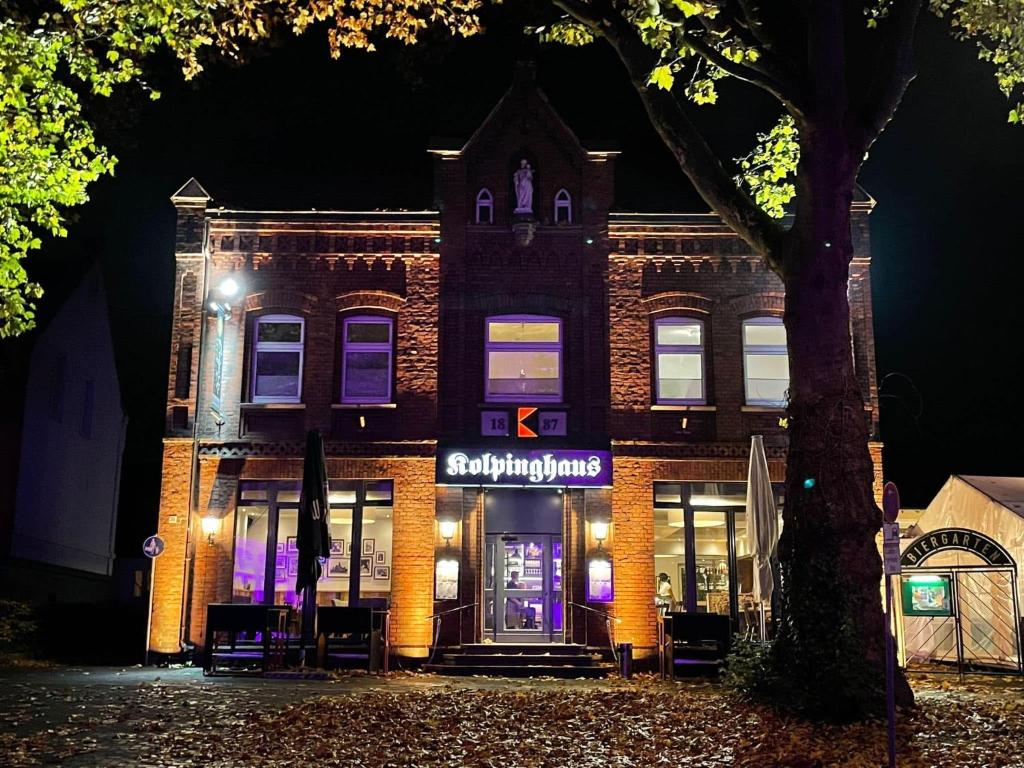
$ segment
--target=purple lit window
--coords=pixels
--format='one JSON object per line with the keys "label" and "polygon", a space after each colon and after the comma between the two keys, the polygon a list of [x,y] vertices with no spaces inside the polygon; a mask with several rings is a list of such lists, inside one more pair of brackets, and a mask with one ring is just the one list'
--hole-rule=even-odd
{"label": "purple lit window", "polygon": [[388,403],[392,401],[391,393],[393,338],[393,318],[381,316],[356,316],[346,318],[343,322],[341,403]]}
{"label": "purple lit window", "polygon": [[482,188],[476,196],[475,223],[480,224],[493,224],[493,197],[490,191],[486,188]]}
{"label": "purple lit window", "polygon": [[493,316],[486,320],[485,365],[486,369],[485,396],[487,401],[507,401],[560,402],[562,397],[562,322],[559,318],[530,315]]}
{"label": "purple lit window", "polygon": [[253,371],[252,401],[258,403],[297,403],[301,401],[301,386],[304,344],[304,322],[302,318],[286,315],[266,315],[256,319],[254,330]]}
{"label": "purple lit window", "polygon": [[704,327],[702,322],[695,319],[674,317],[656,319],[654,325],[654,345],[656,380],[656,402],[660,404],[704,404],[706,400],[704,381]]}

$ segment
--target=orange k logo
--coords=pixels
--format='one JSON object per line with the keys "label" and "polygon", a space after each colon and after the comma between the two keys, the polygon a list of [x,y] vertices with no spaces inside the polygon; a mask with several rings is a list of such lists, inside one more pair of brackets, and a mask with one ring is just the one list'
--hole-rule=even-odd
{"label": "orange k logo", "polygon": [[517,410],[517,436],[521,438],[535,438],[538,436],[536,432],[525,424],[524,421],[539,410],[535,407],[519,407]]}

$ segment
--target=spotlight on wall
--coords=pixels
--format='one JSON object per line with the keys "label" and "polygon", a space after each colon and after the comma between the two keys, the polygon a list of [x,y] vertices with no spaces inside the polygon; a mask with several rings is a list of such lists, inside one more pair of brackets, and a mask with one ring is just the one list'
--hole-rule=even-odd
{"label": "spotlight on wall", "polygon": [[603,541],[607,539],[609,527],[609,523],[602,521],[595,521],[591,523],[591,532],[594,538],[598,543],[598,549],[600,549],[603,543]]}
{"label": "spotlight on wall", "polygon": [[450,545],[450,542],[456,533],[457,525],[456,521],[452,520],[441,520],[438,522],[439,534],[445,541],[446,547]]}
{"label": "spotlight on wall", "polygon": [[210,546],[214,546],[214,538],[220,526],[220,521],[217,517],[210,515],[202,517],[201,526],[203,534],[207,536],[207,541]]}

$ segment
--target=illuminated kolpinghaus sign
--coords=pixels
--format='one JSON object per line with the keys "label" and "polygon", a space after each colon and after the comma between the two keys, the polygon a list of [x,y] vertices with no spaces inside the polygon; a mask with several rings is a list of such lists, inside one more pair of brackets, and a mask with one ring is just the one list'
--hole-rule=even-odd
{"label": "illuminated kolpinghaus sign", "polygon": [[511,450],[495,451],[483,449],[451,449],[440,453],[437,465],[437,480],[438,484],[459,485],[563,486],[574,487],[604,487],[612,484],[612,457],[609,451],[563,450]]}

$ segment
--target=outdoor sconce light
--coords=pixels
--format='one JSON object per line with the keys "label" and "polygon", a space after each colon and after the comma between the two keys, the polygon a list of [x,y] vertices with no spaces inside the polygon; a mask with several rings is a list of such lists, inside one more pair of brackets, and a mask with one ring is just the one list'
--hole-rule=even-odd
{"label": "outdoor sconce light", "polygon": [[240,288],[238,281],[233,277],[229,275],[222,280],[218,286],[218,291],[223,298],[230,300],[236,296]]}
{"label": "outdoor sconce light", "polygon": [[228,275],[217,285],[216,292],[220,300],[211,297],[208,302],[208,306],[211,312],[218,314],[222,313],[226,316],[230,316],[231,312],[231,306],[229,302],[239,293],[241,286],[237,279],[230,275]]}
{"label": "outdoor sconce light", "polygon": [[440,520],[438,524],[440,537],[445,539],[446,547],[450,546],[450,542],[456,533],[457,523],[453,520]]}
{"label": "outdoor sconce light", "polygon": [[213,546],[214,544],[214,538],[220,526],[220,521],[217,517],[211,516],[204,516],[201,521],[202,532],[207,536],[208,545]]}
{"label": "outdoor sconce light", "polygon": [[594,538],[598,543],[598,549],[601,549],[603,541],[607,539],[609,528],[609,523],[602,521],[595,521],[591,523],[591,532]]}

